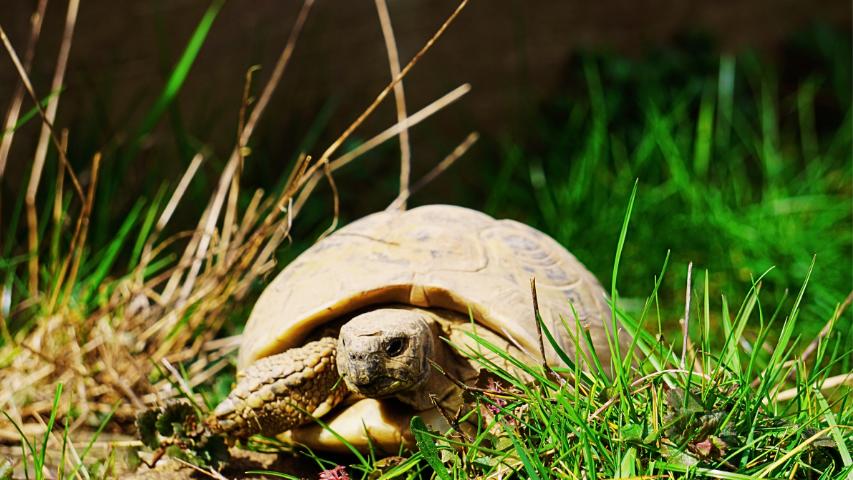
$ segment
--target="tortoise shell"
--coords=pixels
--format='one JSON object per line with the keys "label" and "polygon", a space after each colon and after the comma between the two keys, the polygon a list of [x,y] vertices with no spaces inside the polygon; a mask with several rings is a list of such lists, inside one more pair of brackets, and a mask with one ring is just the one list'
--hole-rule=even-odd
{"label": "tortoise shell", "polygon": [[[609,351],[605,329],[610,326],[610,312],[605,293],[598,281],[572,254],[550,237],[524,224],[511,220],[497,220],[483,213],[457,206],[431,205],[404,211],[383,211],[357,220],[315,244],[286,267],[263,292],[253,310],[245,328],[238,366],[240,371],[256,360],[302,344],[313,329],[355,311],[383,304],[406,304],[415,306],[444,308],[467,314],[536,358],[541,359],[530,285],[531,276],[536,280],[538,303],[542,319],[562,349],[574,359],[577,324],[588,330],[599,358],[607,358]],[[546,360],[553,365],[563,364],[549,342],[545,339]]]}

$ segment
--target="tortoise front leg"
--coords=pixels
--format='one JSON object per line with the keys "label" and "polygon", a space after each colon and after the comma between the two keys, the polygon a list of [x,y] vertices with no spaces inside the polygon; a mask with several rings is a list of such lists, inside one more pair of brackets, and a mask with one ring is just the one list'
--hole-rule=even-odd
{"label": "tortoise front leg", "polygon": [[281,353],[258,360],[239,375],[237,385],[225,400],[216,407],[208,422],[212,431],[224,434],[232,438],[245,438],[258,433],[269,436],[275,435],[310,422],[313,418],[322,416],[343,401],[347,393],[344,383],[340,381],[336,366],[336,338],[326,337],[297,348],[293,348]]}

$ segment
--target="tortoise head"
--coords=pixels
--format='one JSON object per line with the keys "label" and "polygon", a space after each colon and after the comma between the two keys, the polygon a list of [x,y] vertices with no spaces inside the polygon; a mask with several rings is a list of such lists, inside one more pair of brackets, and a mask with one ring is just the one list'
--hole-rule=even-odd
{"label": "tortoise head", "polygon": [[403,308],[381,308],[356,316],[341,327],[337,347],[337,368],[350,390],[371,398],[381,398],[417,388],[428,379],[431,367],[429,361],[435,349],[434,335],[428,319],[417,311]]}

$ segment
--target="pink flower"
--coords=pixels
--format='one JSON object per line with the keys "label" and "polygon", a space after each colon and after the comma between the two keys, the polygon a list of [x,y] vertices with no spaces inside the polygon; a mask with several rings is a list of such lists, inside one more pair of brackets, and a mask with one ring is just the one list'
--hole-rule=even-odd
{"label": "pink flower", "polygon": [[506,400],[499,398],[493,398],[494,404],[490,403],[486,403],[486,408],[494,415],[498,415],[501,411],[501,409],[507,405]]}
{"label": "pink flower", "polygon": [[[494,404],[486,403],[486,407],[488,411],[495,415],[499,414],[502,408],[507,405],[507,401],[501,398],[497,397],[490,397]],[[493,378],[489,378],[487,382],[486,388],[492,392],[497,393],[502,393],[503,389],[500,384],[496,382]]]}
{"label": "pink flower", "polygon": [[344,466],[340,465],[334,468],[322,471],[319,475],[318,480],[351,480]]}

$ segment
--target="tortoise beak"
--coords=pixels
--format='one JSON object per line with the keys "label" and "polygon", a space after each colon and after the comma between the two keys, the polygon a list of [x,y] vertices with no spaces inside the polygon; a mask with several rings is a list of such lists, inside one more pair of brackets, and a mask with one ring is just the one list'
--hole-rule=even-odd
{"label": "tortoise beak", "polygon": [[351,369],[350,376],[346,379],[360,390],[369,388],[377,372],[376,369],[372,369],[367,366],[363,366],[353,366]]}
{"label": "tortoise beak", "polygon": [[386,371],[382,368],[378,362],[365,362],[357,365],[352,365],[349,372],[344,378],[350,389],[371,398],[378,398],[393,394],[400,381],[388,376]]}
{"label": "tortoise beak", "polygon": [[383,373],[377,362],[354,362],[351,366],[347,380],[354,386],[360,390],[369,390],[372,385],[381,377]]}

